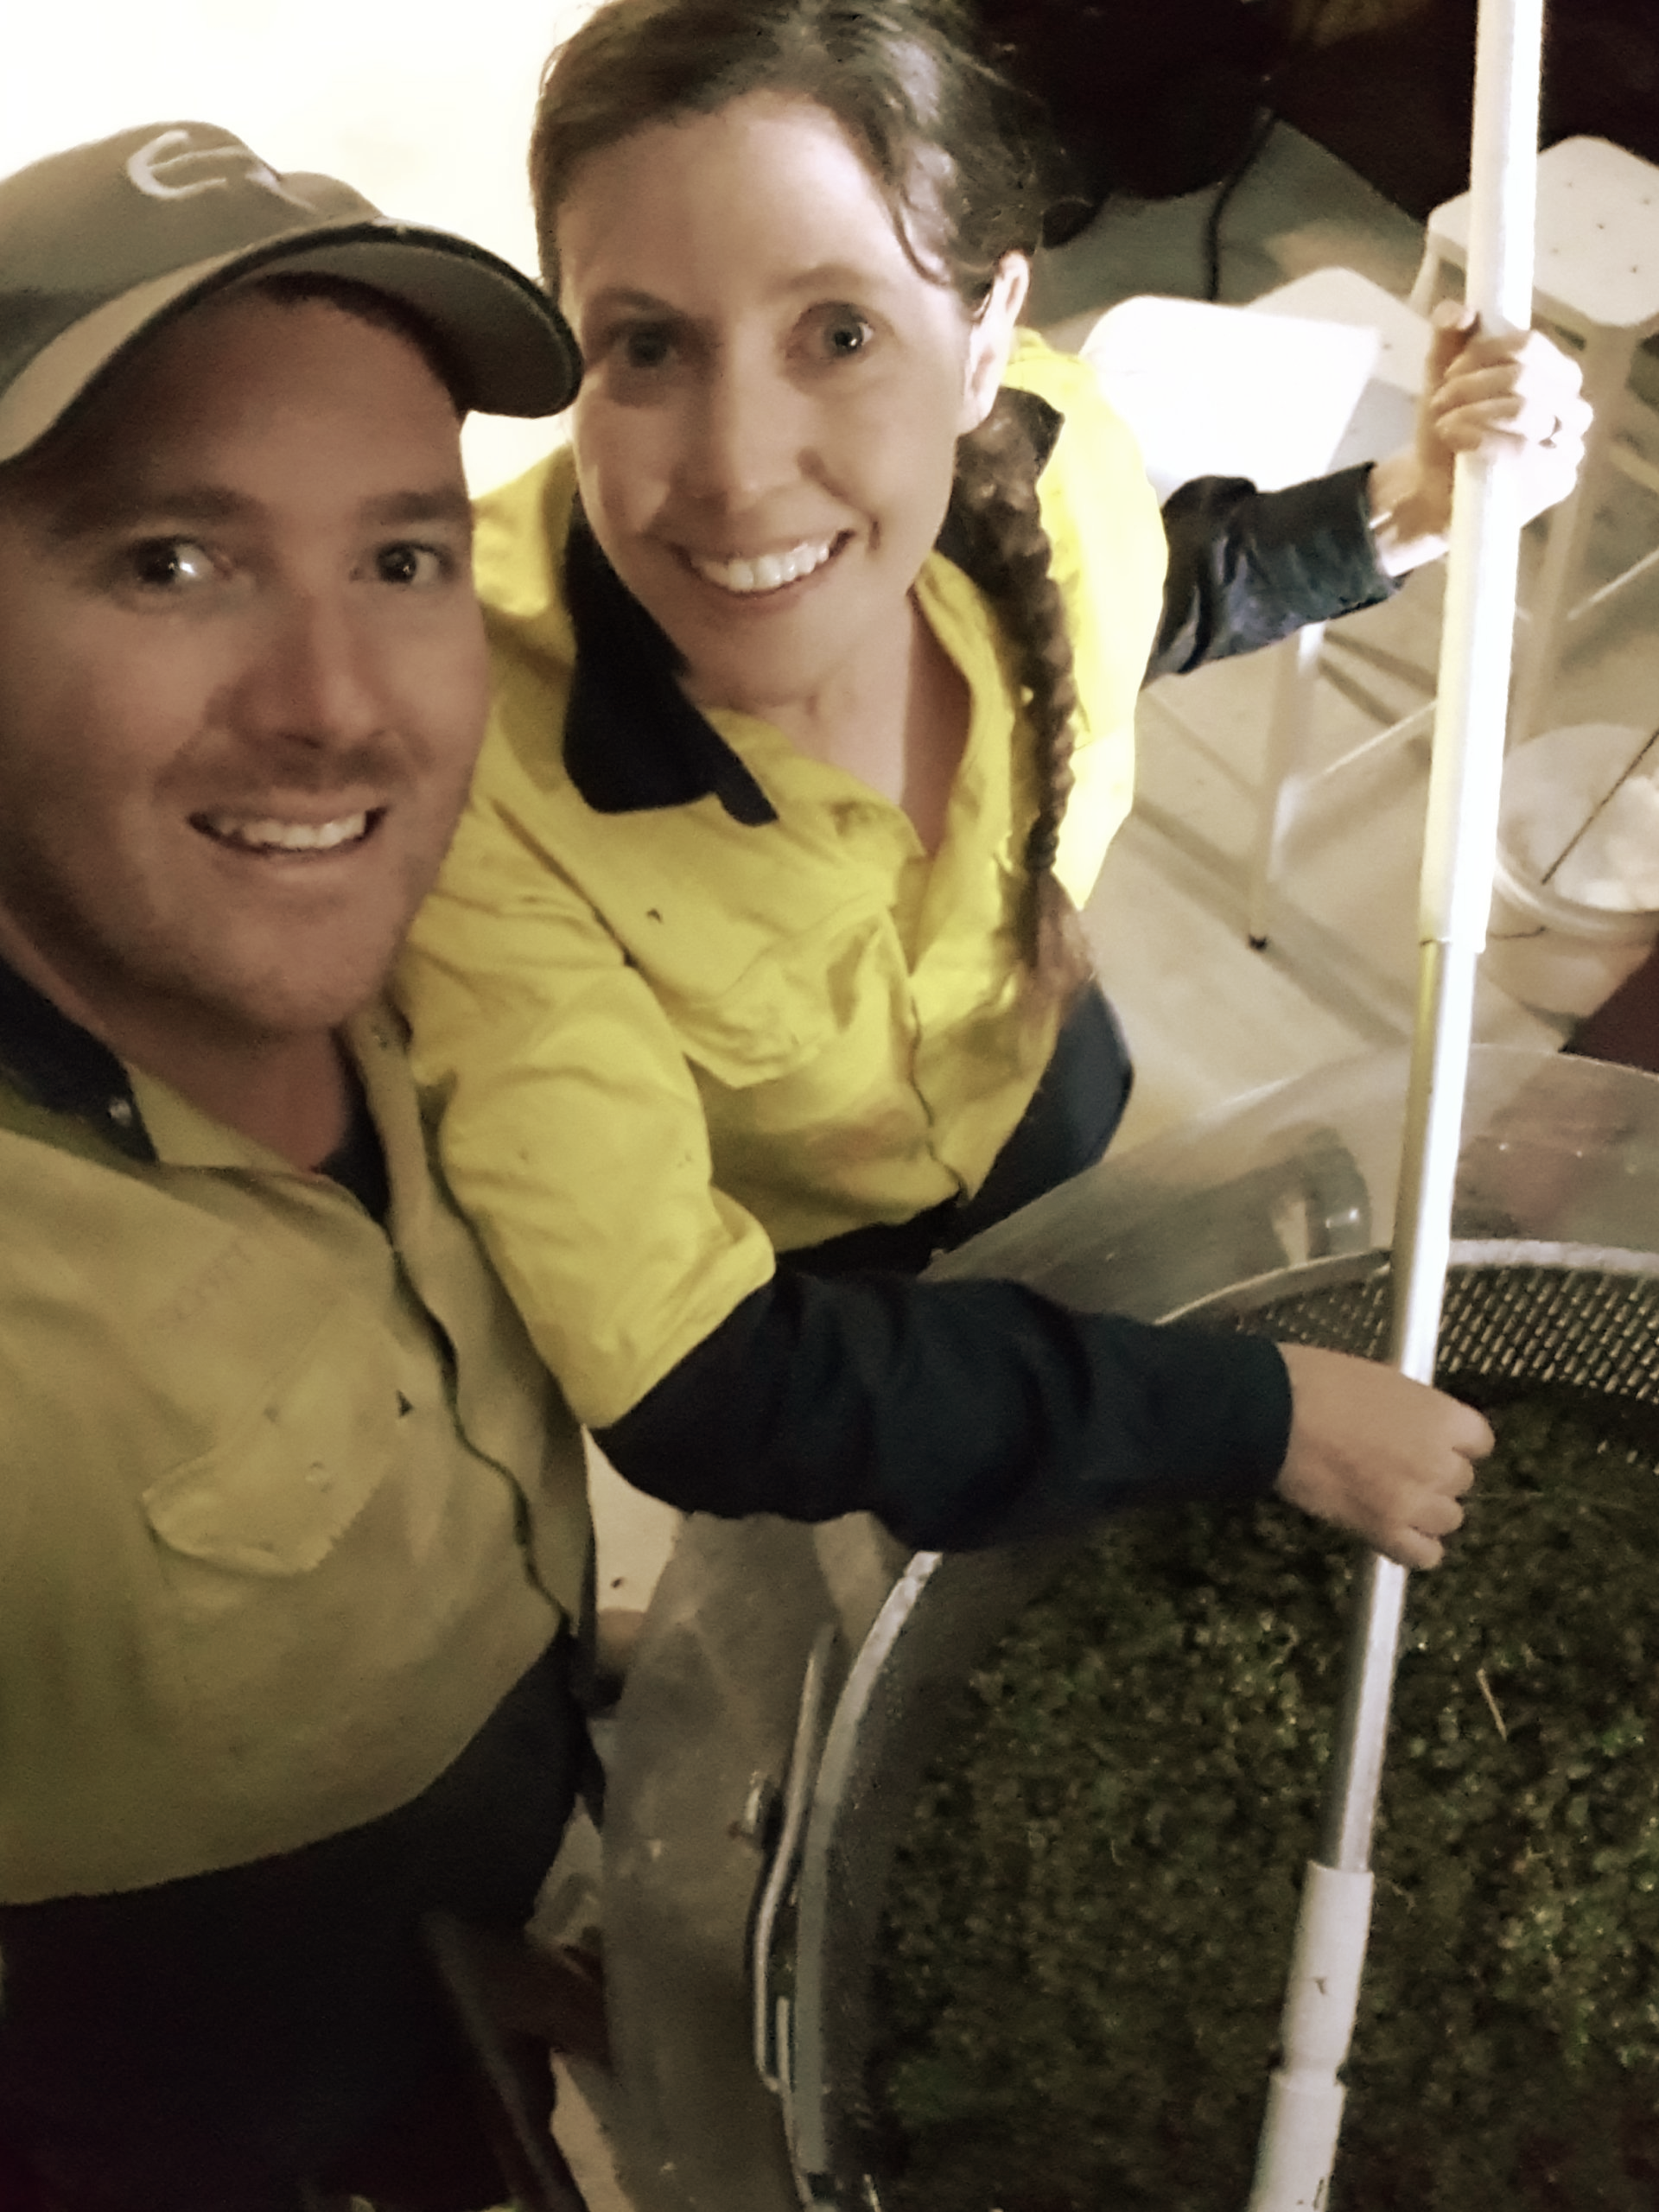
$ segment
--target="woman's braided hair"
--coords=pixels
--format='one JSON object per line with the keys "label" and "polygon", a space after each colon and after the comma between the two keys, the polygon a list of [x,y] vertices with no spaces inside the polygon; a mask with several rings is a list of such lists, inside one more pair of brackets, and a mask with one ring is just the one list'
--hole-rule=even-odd
{"label": "woman's braided hair", "polygon": [[[578,167],[589,156],[651,124],[715,111],[760,91],[811,100],[837,119],[888,205],[900,244],[922,274],[950,282],[972,315],[982,310],[1005,256],[1034,251],[1057,185],[1056,157],[1039,108],[979,53],[972,14],[959,0],[607,0],[553,55],[543,77],[530,153],[530,174],[544,281],[557,291],[556,220]],[[967,565],[1004,618],[1036,743],[1039,798],[1023,857],[1026,879],[1015,925],[1034,995],[1043,1004],[1068,995],[1089,971],[1077,918],[1052,872],[1071,780],[1071,715],[1076,702],[1069,636],[1037,503],[1035,455],[1017,410],[1001,397],[984,423],[959,440],[950,520]]]}
{"label": "woman's braided hair", "polygon": [[1025,420],[1004,392],[982,423],[959,441],[950,515],[971,572],[1002,613],[1016,653],[1015,675],[1027,696],[1027,714],[1033,741],[1038,798],[1023,855],[1024,874],[1016,921],[1018,941],[1042,1001],[1067,999],[1090,975],[1092,964],[1077,912],[1053,873],[1062,823],[1073,785],[1071,718],[1077,702],[1071,646],[1064,604],[1051,572],[1051,546],[1038,506],[1036,461]]}

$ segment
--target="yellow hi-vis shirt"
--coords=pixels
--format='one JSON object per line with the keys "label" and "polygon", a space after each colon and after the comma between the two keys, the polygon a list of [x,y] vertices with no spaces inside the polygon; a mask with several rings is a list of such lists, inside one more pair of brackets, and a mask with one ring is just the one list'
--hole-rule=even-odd
{"label": "yellow hi-vis shirt", "polygon": [[108,1093],[79,1111],[47,1109],[0,1071],[0,1902],[137,1889],[290,1851],[392,1812],[443,1772],[580,1603],[588,1532],[581,1439],[475,1240],[433,1176],[395,1017],[385,1008],[352,1025],[351,1039],[386,1157],[392,1204],[385,1231],[346,1190],[213,1122],[163,1084],[109,1059]]}
{"label": "yellow hi-vis shirt", "polygon": [[[938,552],[924,564],[916,599],[971,693],[971,722],[938,853],[930,860],[904,811],[848,772],[803,755],[774,727],[732,711],[706,717],[758,805],[734,812],[716,789],[668,804],[590,804],[565,757],[578,647],[564,569],[575,485],[568,450],[481,502],[475,567],[495,654],[494,713],[468,805],[437,888],[418,918],[398,980],[417,1077],[439,1108],[443,1166],[578,1417],[600,1428],[617,1420],[772,1274],[775,1254],[874,1223],[897,1223],[978,1186],[1029,1103],[1054,1040],[1025,1013],[1012,922],[1037,788],[1031,745],[999,620],[976,584]],[[1065,822],[1057,873],[1076,902],[1085,899],[1133,793],[1133,712],[1159,616],[1166,544],[1131,435],[1103,400],[1089,367],[1025,334],[1007,378],[1064,417],[1039,488],[1077,661],[1076,785]],[[582,737],[601,753],[640,741],[620,715]]]}

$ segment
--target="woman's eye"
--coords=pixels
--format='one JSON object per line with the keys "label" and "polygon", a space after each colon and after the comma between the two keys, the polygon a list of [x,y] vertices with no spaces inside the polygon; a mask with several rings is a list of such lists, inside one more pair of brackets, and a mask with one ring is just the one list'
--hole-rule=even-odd
{"label": "woman's eye", "polygon": [[376,557],[376,571],[381,582],[401,586],[428,586],[442,581],[451,572],[452,562],[444,550],[426,544],[398,543],[381,549]]}
{"label": "woman's eye", "polygon": [[823,320],[823,334],[825,349],[833,359],[849,359],[862,353],[868,345],[874,334],[871,325],[863,317],[850,310],[836,309]]}
{"label": "woman's eye", "polygon": [[633,327],[620,334],[620,348],[626,366],[636,370],[652,370],[664,365],[672,353],[672,342],[669,333],[657,326]]}
{"label": "woman's eye", "polygon": [[149,590],[176,590],[211,581],[215,570],[212,556],[199,543],[183,538],[146,540],[129,549],[126,557],[133,580]]}

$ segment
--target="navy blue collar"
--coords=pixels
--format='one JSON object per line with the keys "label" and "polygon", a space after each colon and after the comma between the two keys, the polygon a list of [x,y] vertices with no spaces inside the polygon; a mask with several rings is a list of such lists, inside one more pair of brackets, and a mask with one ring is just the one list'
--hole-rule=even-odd
{"label": "navy blue collar", "polygon": [[684,694],[677,680],[681,658],[665,633],[618,578],[578,505],[572,517],[564,561],[564,589],[576,640],[576,660],[565,721],[563,752],[567,772],[590,807],[607,814],[686,805],[712,793],[738,823],[757,827],[777,819],[773,807],[747,768]]}
{"label": "navy blue collar", "polygon": [[[0,1075],[38,1107],[86,1121],[130,1160],[156,1165],[159,1159],[143,1120],[124,1066],[117,1056],[7,965],[0,961]],[[391,1198],[385,1154],[360,1078],[353,1068],[353,1109],[346,1137],[317,1171],[349,1188],[376,1221],[385,1224]]]}
{"label": "navy blue collar", "polygon": [[[576,642],[575,664],[565,721],[563,753],[567,770],[585,802],[598,813],[617,814],[684,805],[714,795],[733,821],[756,828],[777,820],[776,810],[747,766],[679,688],[680,656],[664,632],[618,578],[577,504],[565,548],[563,585]],[[1064,424],[1059,412],[1037,395],[1005,387],[1005,395],[1019,410],[1041,472]],[[980,582],[967,534],[953,506],[937,542],[937,550]]]}
{"label": "navy blue collar", "polygon": [[109,1048],[77,1024],[13,969],[0,961],[0,1072],[35,1104],[48,1111],[73,1115],[92,1124],[115,1147],[132,1160],[153,1164],[157,1157],[141,1118],[124,1065]]}

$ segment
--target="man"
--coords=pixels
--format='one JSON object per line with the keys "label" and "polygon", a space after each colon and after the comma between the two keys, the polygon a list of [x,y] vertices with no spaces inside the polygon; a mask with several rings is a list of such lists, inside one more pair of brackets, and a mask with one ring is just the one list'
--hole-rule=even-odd
{"label": "man", "polygon": [[[53,157],[0,183],[0,2127],[50,2206],[141,2212],[289,2212],[359,2179],[364,2150],[448,2094],[459,2049],[422,1934],[447,1916],[510,1931],[524,1921],[575,1797],[585,1745],[569,1678],[587,1534],[580,1441],[496,1282],[430,1169],[397,1025],[375,995],[449,838],[485,723],[487,673],[457,430],[467,406],[540,416],[569,402],[580,364],[557,313],[509,266],[453,237],[395,225],[331,180],[277,175],[226,132],[193,123],[150,126]],[[493,2175],[441,2187],[429,2162],[424,2202],[489,2202]]]}

